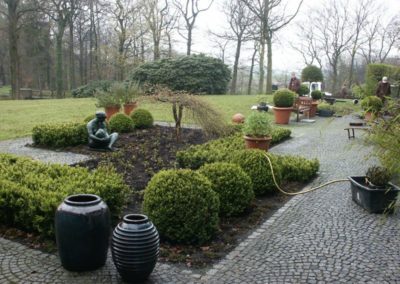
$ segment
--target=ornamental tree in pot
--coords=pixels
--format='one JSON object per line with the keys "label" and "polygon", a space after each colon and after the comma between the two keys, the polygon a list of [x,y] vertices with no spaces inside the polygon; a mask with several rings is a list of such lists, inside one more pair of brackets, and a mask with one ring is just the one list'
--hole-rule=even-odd
{"label": "ornamental tree in pot", "polygon": [[271,134],[272,128],[269,120],[266,113],[258,112],[252,112],[245,121],[243,129],[244,137],[245,141],[245,145],[247,149],[259,149],[263,150],[268,151],[269,145],[272,139]]}
{"label": "ornamental tree in pot", "polygon": [[400,191],[400,188],[390,182],[391,175],[387,168],[376,166],[372,166],[367,171],[365,176],[354,176],[348,177],[351,183],[352,197],[353,201],[371,213],[392,213],[393,211],[397,196]]}
{"label": "ornamental tree in pot", "polygon": [[382,109],[383,105],[382,101],[379,97],[373,96],[366,96],[361,102],[361,106],[365,111],[365,120],[370,121],[374,119],[378,114],[381,109]]}
{"label": "ornamental tree in pot", "polygon": [[278,124],[288,124],[289,122],[290,116],[293,109],[293,105],[295,100],[296,94],[288,89],[284,88],[286,89],[281,89],[275,92],[273,99],[275,107],[274,108],[275,122]]}

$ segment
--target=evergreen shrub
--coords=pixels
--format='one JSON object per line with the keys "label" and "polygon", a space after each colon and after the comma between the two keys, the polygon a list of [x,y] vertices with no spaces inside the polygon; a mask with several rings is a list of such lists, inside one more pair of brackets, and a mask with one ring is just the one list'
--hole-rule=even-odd
{"label": "evergreen shrub", "polygon": [[154,175],[145,189],[143,205],[143,209],[155,225],[162,237],[171,241],[179,243],[203,243],[211,239],[218,229],[219,216],[219,202],[218,195],[212,189],[211,182],[204,176],[199,173],[188,170],[163,170]]}
{"label": "evergreen shrub", "polygon": [[252,182],[249,176],[237,165],[228,163],[221,162],[219,163],[206,164],[200,168],[199,172],[208,178],[211,182],[213,190],[218,194],[220,202],[220,215],[227,216],[237,215],[241,213],[250,206],[250,204],[254,197]]}

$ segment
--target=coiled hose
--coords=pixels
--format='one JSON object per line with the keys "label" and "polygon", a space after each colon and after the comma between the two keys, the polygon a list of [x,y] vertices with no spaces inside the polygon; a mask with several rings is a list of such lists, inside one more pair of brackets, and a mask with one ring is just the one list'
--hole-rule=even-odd
{"label": "coiled hose", "polygon": [[278,184],[276,181],[272,163],[270,159],[267,154],[264,154],[267,159],[268,160],[271,171],[271,172],[273,179],[275,185],[280,192],[286,195],[293,196],[307,193],[321,188],[326,186],[330,184],[341,182],[347,182],[350,180],[348,179],[339,179],[330,181],[313,188],[299,192],[293,193],[284,191]]}

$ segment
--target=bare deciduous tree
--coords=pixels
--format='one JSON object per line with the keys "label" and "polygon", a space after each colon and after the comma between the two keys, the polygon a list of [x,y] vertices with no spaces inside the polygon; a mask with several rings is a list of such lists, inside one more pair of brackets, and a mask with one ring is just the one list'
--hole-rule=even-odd
{"label": "bare deciduous tree", "polygon": [[184,21],[186,32],[187,30],[187,35],[180,34],[186,39],[187,43],[187,55],[191,55],[191,50],[193,38],[193,31],[195,24],[197,18],[200,13],[208,10],[211,6],[214,0],[210,0],[207,5],[202,8],[199,5],[200,0],[183,0],[183,4],[181,0],[174,0],[174,5],[175,5]]}

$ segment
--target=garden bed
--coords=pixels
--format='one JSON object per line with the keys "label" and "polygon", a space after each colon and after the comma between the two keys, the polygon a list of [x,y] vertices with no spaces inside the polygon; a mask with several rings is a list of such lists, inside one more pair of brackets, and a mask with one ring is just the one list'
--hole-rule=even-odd
{"label": "garden bed", "polygon": [[[132,192],[128,205],[122,214],[142,212],[143,191],[151,177],[160,170],[174,168],[176,164],[176,153],[181,150],[186,149],[191,145],[202,144],[214,138],[205,136],[200,129],[183,129],[181,142],[176,143],[175,128],[156,126],[150,129],[136,130],[131,133],[121,135],[116,145],[118,151],[112,152],[98,152],[90,150],[86,145],[71,147],[64,149],[72,152],[90,155],[92,159],[76,165],[94,169],[104,164],[113,165],[118,173],[122,174],[125,183],[131,188]],[[255,198],[248,209],[238,217],[220,218],[219,229],[215,237],[210,241],[200,246],[190,245],[179,245],[162,241],[160,255],[160,261],[185,263],[188,267],[203,267],[209,265],[224,256],[243,240],[256,228],[277,210],[285,204],[289,197],[277,193],[273,193],[268,195]],[[55,251],[54,243],[38,237],[34,234],[30,234],[3,226],[0,229],[0,236],[21,242],[33,248],[51,252]],[[300,183],[286,183],[282,185],[287,190],[292,191],[299,190],[304,186]],[[239,148],[242,140],[234,139],[236,144]]]}

